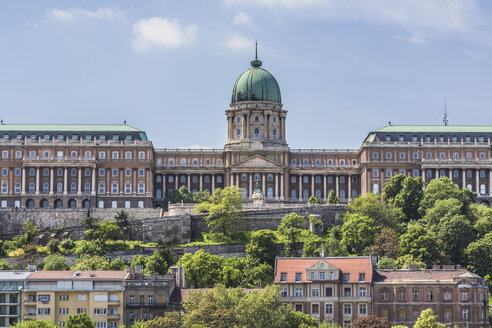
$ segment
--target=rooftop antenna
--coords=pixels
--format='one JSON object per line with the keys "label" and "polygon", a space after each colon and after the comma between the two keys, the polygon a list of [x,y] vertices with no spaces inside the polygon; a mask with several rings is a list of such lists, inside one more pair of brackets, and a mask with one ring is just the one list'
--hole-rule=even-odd
{"label": "rooftop antenna", "polygon": [[392,125],[391,120],[388,121],[388,122],[389,127],[390,126]]}
{"label": "rooftop antenna", "polygon": [[255,68],[257,68],[261,67],[262,63],[259,59],[258,61],[257,48],[257,40],[255,43],[255,60],[251,61],[251,66]]}
{"label": "rooftop antenna", "polygon": [[447,109],[448,108],[446,102],[446,97],[444,97],[444,113],[443,122],[444,126],[448,126]]}
{"label": "rooftop antenna", "polygon": [[257,60],[258,59],[257,52],[257,39],[255,42],[255,59]]}
{"label": "rooftop antenna", "polygon": [[127,122],[126,117],[124,120],[124,123],[126,126]]}

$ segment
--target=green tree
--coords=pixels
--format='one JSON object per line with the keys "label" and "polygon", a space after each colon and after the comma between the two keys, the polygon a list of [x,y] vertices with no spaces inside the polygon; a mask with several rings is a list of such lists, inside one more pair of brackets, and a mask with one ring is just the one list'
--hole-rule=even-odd
{"label": "green tree", "polygon": [[391,325],[389,321],[383,318],[378,317],[374,315],[367,315],[365,316],[359,317],[355,319],[351,326],[351,328],[391,328]]}
{"label": "green tree", "polygon": [[377,263],[378,270],[379,269],[391,269],[395,268],[395,260],[389,257],[384,256],[382,257],[381,257]]}
{"label": "green tree", "polygon": [[44,264],[43,269],[49,271],[58,271],[65,270],[68,266],[68,264],[64,256],[60,254],[51,254],[44,259]]}
{"label": "green tree", "polygon": [[331,190],[327,199],[327,204],[339,204],[340,202],[339,198],[338,198],[333,190]]}
{"label": "green tree", "polygon": [[143,328],[181,328],[182,326],[182,322],[181,317],[179,312],[167,312],[164,316],[158,317],[146,322],[143,326]]}
{"label": "green tree", "polygon": [[421,260],[415,259],[412,255],[408,254],[406,254],[397,258],[394,262],[394,268],[397,269],[409,269],[412,265],[417,267],[417,268],[421,269],[425,268],[426,263],[422,262]]}
{"label": "green tree", "polygon": [[245,247],[246,253],[256,260],[260,263],[267,263],[273,266],[275,258],[278,254],[278,249],[277,245],[278,239],[275,234],[272,230],[260,230],[252,232],[251,237],[249,243]]}
{"label": "green tree", "polygon": [[109,266],[109,270],[117,271],[121,271],[126,269],[128,267],[128,263],[120,258],[115,258],[117,259],[111,260]]}
{"label": "green tree", "polygon": [[473,272],[483,277],[488,276],[492,277],[492,231],[483,237],[474,242],[470,243],[464,252],[468,263],[468,269]]}
{"label": "green tree", "polygon": [[121,210],[114,217],[116,225],[120,230],[124,241],[128,239],[130,239],[130,235],[131,229],[130,218],[128,212]]}
{"label": "green tree", "polygon": [[5,258],[1,258],[3,259],[0,259],[0,270],[12,270],[12,266],[7,262]]}
{"label": "green tree", "polygon": [[400,192],[396,195],[394,201],[394,205],[401,210],[404,215],[405,221],[408,222],[420,219],[419,206],[424,194],[423,188],[424,184],[420,177],[413,178],[408,176],[403,182],[402,188]]}
{"label": "green tree", "polygon": [[149,274],[155,273],[156,274],[163,275],[167,273],[169,266],[166,262],[160,255],[160,254],[157,252],[146,258],[145,272]]}
{"label": "green tree", "polygon": [[305,314],[299,311],[290,311],[288,314],[288,318],[287,320],[289,324],[285,327],[296,328],[316,328],[318,327],[318,323],[316,319],[307,314]]}
{"label": "green tree", "polygon": [[383,189],[382,198],[385,202],[392,203],[393,203],[397,195],[402,191],[403,187],[403,183],[406,177],[404,174],[399,174],[394,176],[386,183],[385,184]]}
{"label": "green tree", "polygon": [[444,328],[444,325],[438,322],[437,320],[437,316],[435,316],[432,310],[433,309],[426,309],[421,312],[420,315],[414,325],[413,328]]}
{"label": "green tree", "polygon": [[273,267],[266,263],[259,263],[253,260],[249,256],[243,259],[245,264],[244,271],[244,279],[240,286],[251,288],[258,286],[262,286],[273,283],[274,278],[273,275]]}
{"label": "green tree", "polygon": [[302,226],[304,222],[304,218],[298,214],[293,212],[283,217],[279,226],[278,229],[279,234],[285,238],[284,245],[285,243],[285,256],[287,257],[298,256],[296,246],[296,244],[299,240],[299,236],[302,230]]}
{"label": "green tree", "polygon": [[389,228],[383,228],[375,239],[373,244],[368,250],[369,255],[384,256],[392,258],[395,258],[399,255],[400,247],[397,234],[393,229]]}
{"label": "green tree", "polygon": [[378,195],[370,193],[362,197],[358,197],[349,204],[349,212],[361,215],[369,218],[373,220],[375,225],[379,230],[385,227],[389,227],[393,229],[397,232],[401,230],[402,214],[391,204],[386,203],[381,200]]}
{"label": "green tree", "polygon": [[377,229],[374,225],[374,221],[369,217],[353,213],[347,213],[344,218],[344,223],[342,226],[342,243],[346,245],[350,254],[362,255],[365,249],[371,245],[372,245]]}
{"label": "green tree", "polygon": [[410,223],[406,232],[400,236],[400,243],[401,255],[409,255],[418,261],[420,261],[426,264],[431,264],[438,263],[442,260],[441,243],[437,237],[436,234],[431,231],[427,231],[427,229],[418,223]]}
{"label": "green tree", "polygon": [[23,223],[22,231],[24,231],[23,239],[23,243],[29,243],[33,242],[35,237],[39,232],[39,228],[33,224],[32,224],[30,220],[26,220],[24,224]]}
{"label": "green tree", "polygon": [[220,282],[223,262],[224,258],[207,253],[202,248],[193,254],[187,253],[182,256],[178,263],[178,266],[182,266],[185,271],[185,277],[188,285],[191,285],[197,288],[211,287]]}
{"label": "green tree", "polygon": [[232,230],[237,230],[243,225],[242,198],[242,190],[234,186],[223,188],[219,188],[215,189],[214,193],[210,198],[210,202],[203,202],[197,205],[196,210],[199,213],[209,213],[204,217],[211,232],[222,232],[225,236]]}
{"label": "green tree", "polygon": [[85,254],[87,255],[82,255],[77,258],[77,262],[74,268],[76,270],[82,271],[83,270],[92,270],[96,271],[105,270],[109,270],[110,266],[110,263],[108,259],[102,256],[95,255],[91,255]]}
{"label": "green tree", "polygon": [[310,196],[308,200],[308,203],[311,204],[323,204],[322,198],[321,200],[319,197],[315,196]]}
{"label": "green tree", "polygon": [[477,238],[483,238],[487,233],[492,232],[492,208],[482,205],[472,204],[469,209],[470,215],[475,218],[474,228],[477,232]]}
{"label": "green tree", "polygon": [[427,210],[433,207],[437,200],[442,200],[452,198],[462,200],[463,196],[462,192],[459,188],[455,186],[454,182],[447,177],[443,177],[431,180],[424,190],[423,197],[420,203],[419,212],[423,217]]}
{"label": "green tree", "polygon": [[82,314],[77,314],[71,315],[67,318],[66,323],[66,327],[69,328],[96,328],[96,326],[89,316],[85,313],[80,313]]}
{"label": "green tree", "polygon": [[58,326],[47,320],[27,320],[29,321],[25,321],[18,323],[11,327],[18,328],[58,328]]}
{"label": "green tree", "polygon": [[302,257],[319,257],[321,252],[319,245],[321,241],[320,237],[314,234],[310,233],[307,239],[304,240],[303,247],[303,252]]}

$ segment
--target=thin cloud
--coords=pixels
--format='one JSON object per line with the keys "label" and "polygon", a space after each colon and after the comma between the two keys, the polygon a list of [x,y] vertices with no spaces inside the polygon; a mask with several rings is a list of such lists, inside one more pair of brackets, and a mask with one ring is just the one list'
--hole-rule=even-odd
{"label": "thin cloud", "polygon": [[165,48],[174,49],[190,43],[194,40],[197,28],[193,25],[183,26],[176,20],[170,20],[158,17],[153,17],[148,19],[142,19],[133,25],[133,37],[132,46],[135,51],[140,52],[148,52],[153,48]]}
{"label": "thin cloud", "polygon": [[233,50],[234,51],[239,51],[251,49],[254,49],[254,42],[251,40],[245,37],[241,36],[235,36],[230,38],[230,39],[226,41],[225,46],[229,49]]}
{"label": "thin cloud", "polygon": [[234,25],[245,26],[250,26],[252,23],[252,19],[245,13],[241,11],[240,11],[234,16],[233,23]]}
{"label": "thin cloud", "polygon": [[226,5],[252,5],[250,4],[259,5],[273,7],[279,7],[294,8],[305,7],[310,6],[316,4],[320,4],[328,2],[328,0],[225,0]]}
{"label": "thin cloud", "polygon": [[100,8],[94,11],[92,11],[80,8],[71,8],[65,10],[54,8],[49,11],[47,16],[51,19],[68,23],[72,23],[80,19],[91,19],[109,21],[111,22],[116,21],[125,21],[125,16],[121,13],[117,12],[109,8]]}

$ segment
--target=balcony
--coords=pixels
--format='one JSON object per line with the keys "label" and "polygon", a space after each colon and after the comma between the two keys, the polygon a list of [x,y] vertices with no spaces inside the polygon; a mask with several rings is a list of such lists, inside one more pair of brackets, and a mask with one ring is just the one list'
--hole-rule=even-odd
{"label": "balcony", "polygon": [[113,314],[108,314],[107,317],[108,320],[119,320],[120,318],[120,314],[115,313]]}
{"label": "balcony", "polygon": [[166,305],[166,304],[148,303],[126,303],[127,307],[165,307]]}
{"label": "balcony", "polygon": [[86,157],[84,156],[75,157],[67,156],[50,156],[46,157],[34,156],[26,156],[21,159],[25,162],[38,162],[42,163],[44,162],[48,163],[57,162],[86,162],[95,161],[95,157],[93,156]]}
{"label": "balcony", "polygon": [[26,320],[31,320],[36,318],[36,314],[34,313],[27,313],[23,315],[23,319]]}
{"label": "balcony", "polygon": [[108,300],[108,306],[119,306],[121,304],[120,300]]}

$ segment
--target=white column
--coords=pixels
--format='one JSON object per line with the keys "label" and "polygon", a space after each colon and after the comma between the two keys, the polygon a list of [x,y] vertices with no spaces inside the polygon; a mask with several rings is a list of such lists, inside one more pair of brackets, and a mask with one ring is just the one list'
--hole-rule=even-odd
{"label": "white column", "polygon": [[462,184],[462,189],[465,188],[466,188],[466,169],[463,168],[462,171],[462,180],[463,186]]}
{"label": "white column", "polygon": [[[22,170],[22,185],[21,194],[24,195],[26,191],[26,170],[24,167]],[[492,169],[491,171],[491,179],[492,177]]]}
{"label": "white column", "polygon": [[199,183],[200,189],[198,190],[202,191],[203,189],[203,177],[202,173],[200,173],[199,178]]}
{"label": "white column", "polygon": [[436,171],[436,175],[435,178],[436,180],[439,179],[439,169],[436,169],[435,173]]}
{"label": "white column", "polygon": [[489,171],[489,179],[488,183],[489,185],[489,196],[492,195],[492,169],[490,170]]}
{"label": "white column", "polygon": [[453,171],[450,167],[449,172],[449,178],[452,182],[453,180]]}
{"label": "white column", "polygon": [[233,186],[234,184],[234,173],[231,172],[230,175],[230,180],[231,178],[230,185]]}
{"label": "white column", "polygon": [[91,194],[94,195],[96,194],[96,170],[95,166],[92,170],[92,177],[91,190]]}
{"label": "white column", "polygon": [[191,189],[191,177],[189,172],[187,175],[187,188],[189,192]]}
{"label": "white column", "polygon": [[349,175],[347,176],[348,182],[348,192],[347,199],[350,200],[351,200],[352,195],[351,190],[352,192],[351,187],[351,175]]}
{"label": "white column", "polygon": [[52,195],[53,193],[54,177],[54,168],[51,168],[50,173],[50,183],[49,194]]}
{"label": "white column", "polygon": [[251,197],[254,191],[253,190],[253,174],[250,173],[249,176],[249,189],[248,193],[250,197]]}
{"label": "white column", "polygon": [[[77,188],[78,186],[77,194],[81,194],[82,189],[81,187],[82,181],[81,177],[82,179],[82,170],[83,169],[79,168],[78,173],[78,184]],[[124,188],[124,186],[120,186],[123,188]]]}
{"label": "white column", "polygon": [[213,174],[211,174],[211,194],[213,194],[215,187],[215,175]]}
{"label": "white column", "polygon": [[39,186],[40,182],[40,168],[38,168],[40,167],[36,168],[36,186],[35,193],[38,194],[39,194],[39,190],[40,190]]}
{"label": "white column", "polygon": [[266,187],[265,174],[263,174],[262,179],[262,192],[264,196],[266,193]]}
{"label": "white column", "polygon": [[[64,188],[63,193],[66,194],[67,194],[68,184],[68,168],[65,168],[64,173]],[[109,189],[109,186],[106,187]],[[109,175],[109,170],[108,173]]]}
{"label": "white column", "polygon": [[423,168],[422,171],[422,175],[421,173],[422,179],[422,180],[425,184],[426,172]]}
{"label": "white column", "polygon": [[279,199],[279,192],[278,187],[279,189],[278,173],[275,173],[275,199]]}
{"label": "white column", "polygon": [[166,179],[166,175],[164,173],[162,176],[162,198],[163,200],[166,196],[166,183],[167,183]]}
{"label": "white column", "polygon": [[337,197],[339,197],[339,177],[340,176],[336,175],[336,188],[335,192]]}
{"label": "white column", "polygon": [[323,176],[323,199],[325,202],[328,196],[327,195],[327,177],[325,173]]}
{"label": "white column", "polygon": [[[280,199],[283,200],[284,200],[284,174],[281,174],[280,183]],[[491,178],[492,176],[492,170],[491,172]]]}
{"label": "white column", "polygon": [[301,173],[299,176],[299,180],[298,184],[299,188],[299,192],[298,199],[302,201],[303,192],[302,191],[302,180],[303,178]]}
{"label": "white column", "polygon": [[477,195],[480,195],[480,189],[479,174],[480,174],[479,169],[476,169],[475,172],[476,177],[475,181],[476,179],[476,184],[475,188]]}
{"label": "white column", "polygon": [[179,175],[176,174],[175,177],[175,190],[178,190],[178,183]]}
{"label": "white column", "polygon": [[315,176],[313,173],[311,176],[311,196],[314,196],[314,190],[315,180]]}

